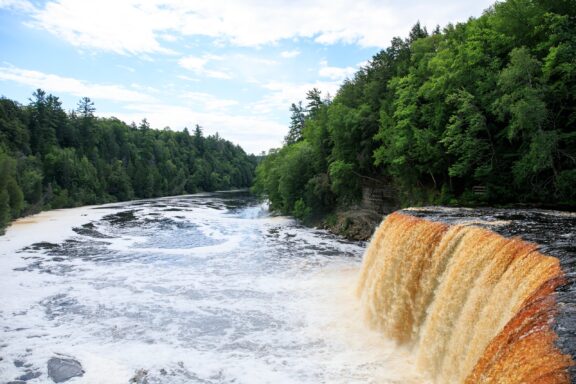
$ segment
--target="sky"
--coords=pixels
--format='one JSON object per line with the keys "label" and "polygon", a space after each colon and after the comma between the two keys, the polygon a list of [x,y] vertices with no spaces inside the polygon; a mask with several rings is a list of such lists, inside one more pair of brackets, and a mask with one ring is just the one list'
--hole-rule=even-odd
{"label": "sky", "polygon": [[307,90],[318,88],[324,96],[335,95],[341,83],[352,76],[396,36],[406,37],[414,24],[418,21],[430,31],[436,26],[465,21],[470,17],[478,17],[494,0],[152,0],[0,0],[0,95],[27,105],[34,91],[39,88],[59,97],[65,110],[74,110],[81,97],[88,97],[95,103],[96,115],[139,123],[145,117],[153,128],[179,130],[201,126],[205,134],[216,134],[242,146],[247,152],[257,154],[282,145],[290,120],[290,104],[305,100]]}

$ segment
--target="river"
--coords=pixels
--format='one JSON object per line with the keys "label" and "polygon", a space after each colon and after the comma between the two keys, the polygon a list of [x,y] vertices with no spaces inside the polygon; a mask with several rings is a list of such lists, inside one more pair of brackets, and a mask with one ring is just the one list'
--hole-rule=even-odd
{"label": "river", "polygon": [[395,347],[364,325],[354,292],[365,244],[347,242],[322,230],[307,228],[288,218],[271,216],[264,205],[242,192],[227,192],[156,199],[46,212],[17,221],[0,240],[0,383],[23,378],[29,383],[48,383],[47,361],[54,357],[71,358],[81,363],[85,375],[71,379],[70,383],[126,383],[137,376],[143,383],[425,383],[415,369],[412,354]]}

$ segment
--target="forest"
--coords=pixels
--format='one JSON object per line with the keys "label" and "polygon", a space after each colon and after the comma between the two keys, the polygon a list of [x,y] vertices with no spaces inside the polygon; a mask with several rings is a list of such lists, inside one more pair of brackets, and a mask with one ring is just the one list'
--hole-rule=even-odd
{"label": "forest", "polygon": [[199,192],[249,187],[253,181],[256,157],[246,154],[242,148],[222,138],[218,134],[205,136],[200,126],[196,125],[192,133],[185,129],[179,133],[166,128],[162,130],[152,129],[145,119],[138,125],[129,125],[115,118],[96,118],[94,103],[87,97],[81,98],[75,111],[65,112],[58,97],[37,89],[26,106],[4,97],[0,98],[0,234],[12,219],[45,209],[68,207]]}
{"label": "forest", "polygon": [[417,22],[406,38],[393,38],[389,47],[374,55],[367,65],[342,84],[333,100],[316,89],[308,91],[305,102],[292,103],[290,128],[283,147],[271,151],[256,170],[255,192],[268,195],[272,209],[304,219],[333,212],[336,207],[350,207],[361,200],[363,188],[369,185],[385,185],[394,189],[398,206],[429,204],[458,205],[508,205],[515,204],[572,208],[576,205],[576,2],[572,0],[509,0],[496,3],[478,18],[428,31]]}

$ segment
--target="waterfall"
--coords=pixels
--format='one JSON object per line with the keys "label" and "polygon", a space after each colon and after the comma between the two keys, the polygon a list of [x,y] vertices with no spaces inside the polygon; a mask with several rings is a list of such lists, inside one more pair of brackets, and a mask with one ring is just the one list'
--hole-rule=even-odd
{"label": "waterfall", "polygon": [[433,222],[394,212],[378,228],[365,254],[360,278],[357,289],[367,321],[371,327],[378,330],[397,343],[414,349],[420,369],[429,374],[435,383],[570,383],[568,368],[574,364],[570,356],[562,353],[555,345],[557,336],[552,327],[557,308],[553,292],[566,281],[558,259],[538,253],[536,245],[517,238],[509,239],[483,228]]}

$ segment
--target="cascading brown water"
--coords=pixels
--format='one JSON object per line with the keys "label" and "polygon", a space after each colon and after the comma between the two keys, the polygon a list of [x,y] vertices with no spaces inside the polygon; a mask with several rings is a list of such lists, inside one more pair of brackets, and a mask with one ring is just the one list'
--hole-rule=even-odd
{"label": "cascading brown water", "polygon": [[558,259],[538,253],[535,245],[516,238],[508,239],[482,228],[433,222],[398,213],[388,216],[376,232],[366,252],[357,292],[362,301],[369,324],[400,344],[413,347],[418,357],[418,365],[439,383],[569,383],[570,379],[567,369],[574,364],[571,357],[562,353],[555,345],[557,337],[551,326],[556,312],[555,289],[564,283],[564,275]]}

